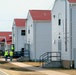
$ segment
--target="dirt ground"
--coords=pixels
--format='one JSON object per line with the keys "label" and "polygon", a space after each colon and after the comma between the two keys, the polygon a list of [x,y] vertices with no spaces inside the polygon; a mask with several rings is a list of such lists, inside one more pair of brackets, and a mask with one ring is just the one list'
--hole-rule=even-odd
{"label": "dirt ground", "polygon": [[22,68],[15,65],[13,65],[8,62],[2,61],[0,59],[0,70],[1,70],[9,74],[10,75],[46,75],[35,71],[34,71]]}
{"label": "dirt ground", "polygon": [[[46,75],[39,72],[33,71],[27,69],[21,68],[18,66],[12,64],[8,62],[2,61],[0,59],[0,70],[2,70],[9,74],[10,75]],[[65,73],[72,75],[76,75],[76,69],[69,69],[55,68],[49,68],[48,71],[49,69],[52,70]],[[32,65],[37,67],[41,64],[38,62],[23,62],[21,63]]]}
{"label": "dirt ground", "polygon": [[[65,73],[72,75],[76,75],[76,69],[70,69],[58,68],[49,68],[48,71],[49,69],[52,70]],[[23,63],[31,65],[38,67],[40,64],[39,62],[23,62]]]}

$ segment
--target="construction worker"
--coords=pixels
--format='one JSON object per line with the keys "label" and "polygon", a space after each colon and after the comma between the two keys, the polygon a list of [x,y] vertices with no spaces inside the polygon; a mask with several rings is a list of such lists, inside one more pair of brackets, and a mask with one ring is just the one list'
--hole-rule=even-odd
{"label": "construction worker", "polygon": [[11,49],[14,53],[14,47],[12,45]]}
{"label": "construction worker", "polygon": [[10,54],[10,61],[12,61],[13,55],[13,51],[11,49]]}
{"label": "construction worker", "polygon": [[8,51],[7,49],[4,53],[5,61],[7,61],[8,57]]}

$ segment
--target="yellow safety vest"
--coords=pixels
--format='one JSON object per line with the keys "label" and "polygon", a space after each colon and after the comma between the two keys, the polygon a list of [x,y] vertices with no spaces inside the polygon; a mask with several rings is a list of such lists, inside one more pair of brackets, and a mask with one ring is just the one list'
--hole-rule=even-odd
{"label": "yellow safety vest", "polygon": [[8,56],[8,51],[5,51],[4,56]]}
{"label": "yellow safety vest", "polygon": [[14,49],[13,45],[11,49],[14,50]]}
{"label": "yellow safety vest", "polygon": [[10,56],[13,56],[13,52],[11,50],[10,52]]}

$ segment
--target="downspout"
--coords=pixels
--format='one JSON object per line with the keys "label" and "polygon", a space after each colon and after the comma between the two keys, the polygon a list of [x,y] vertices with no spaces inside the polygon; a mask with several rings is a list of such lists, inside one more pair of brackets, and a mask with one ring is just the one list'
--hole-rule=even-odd
{"label": "downspout", "polygon": [[35,20],[34,28],[35,32],[34,30],[34,41],[35,41],[34,43],[35,47],[34,45],[35,49],[34,47],[35,51],[35,63],[36,61],[36,22]]}
{"label": "downspout", "polygon": [[67,0],[65,0],[65,51],[67,51]]}
{"label": "downspout", "polygon": [[72,68],[73,67],[72,62],[72,5],[70,5],[70,55],[71,53],[70,62],[70,67]]}
{"label": "downspout", "polygon": [[[72,66],[72,9],[70,7],[70,55],[71,53],[70,61],[70,66],[72,69],[73,64]],[[67,51],[67,0],[65,0],[65,51]],[[72,6],[72,5],[71,4],[71,6]]]}
{"label": "downspout", "polygon": [[[70,55],[71,53],[70,57],[71,55],[70,60],[70,67],[71,69],[73,65],[72,64],[72,9],[70,7],[70,23],[71,21],[70,26]],[[67,0],[65,2],[65,51],[67,51]]]}

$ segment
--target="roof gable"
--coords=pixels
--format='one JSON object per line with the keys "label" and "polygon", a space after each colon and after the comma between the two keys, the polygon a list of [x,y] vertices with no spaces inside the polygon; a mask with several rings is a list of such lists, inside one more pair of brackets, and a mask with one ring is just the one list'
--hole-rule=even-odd
{"label": "roof gable", "polygon": [[16,26],[25,27],[26,21],[26,19],[14,19]]}
{"label": "roof gable", "polygon": [[72,3],[76,3],[76,0],[68,0],[68,2]]}
{"label": "roof gable", "polygon": [[9,35],[12,35],[12,32],[0,32],[0,42],[5,42],[5,37],[6,39],[7,44],[12,44],[12,36]]}
{"label": "roof gable", "polygon": [[49,10],[29,10],[29,11],[31,15],[33,20],[51,20],[51,11]]}

